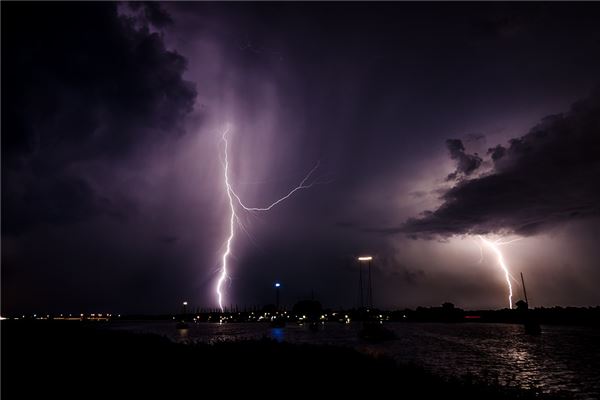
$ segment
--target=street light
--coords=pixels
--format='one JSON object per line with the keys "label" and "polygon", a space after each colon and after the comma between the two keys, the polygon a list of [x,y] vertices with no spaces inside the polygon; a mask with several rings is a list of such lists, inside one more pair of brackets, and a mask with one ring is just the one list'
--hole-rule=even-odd
{"label": "street light", "polygon": [[274,286],[276,290],[276,309],[278,312],[279,308],[279,301],[280,297],[279,290],[281,286],[282,285],[278,282],[275,282]]}
{"label": "street light", "polygon": [[188,302],[187,301],[183,301],[183,313],[185,316],[186,312],[186,308],[188,304]]}
{"label": "street light", "polygon": [[373,300],[372,281],[371,266],[373,258],[372,256],[358,256],[359,266],[359,277],[360,287],[361,305],[362,308],[363,304],[363,296],[362,273],[362,269],[360,263],[364,261],[368,261],[368,288],[367,299],[369,308],[373,308]]}

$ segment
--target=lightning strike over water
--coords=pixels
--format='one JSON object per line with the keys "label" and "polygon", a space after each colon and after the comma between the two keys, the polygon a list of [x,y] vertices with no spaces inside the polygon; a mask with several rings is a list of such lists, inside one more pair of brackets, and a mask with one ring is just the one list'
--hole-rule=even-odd
{"label": "lightning strike over water", "polygon": [[302,189],[308,189],[318,182],[307,183],[308,181],[319,166],[319,162],[313,167],[300,183],[300,184],[291,190],[284,196],[278,199],[266,207],[248,207],[244,205],[241,199],[234,190],[230,181],[229,170],[228,147],[229,145],[227,137],[230,130],[229,125],[226,125],[222,135],[222,141],[224,144],[223,169],[224,175],[224,182],[228,198],[230,211],[229,222],[229,234],[226,241],[225,250],[222,256],[220,272],[216,287],[217,298],[220,310],[224,311],[223,302],[223,284],[229,278],[228,269],[228,260],[231,253],[231,249],[235,234],[235,221],[243,228],[236,210],[236,201],[243,210],[248,211],[268,211],[277,205],[290,197],[296,192]]}
{"label": "lightning strike over water", "polygon": [[221,273],[217,282],[216,291],[218,298],[218,303],[221,310],[223,311],[223,307],[222,302],[223,298],[223,294],[221,290],[223,282],[228,278],[227,263],[228,258],[231,253],[231,246],[235,233],[235,226],[234,222],[237,218],[234,205],[231,186],[229,180],[228,146],[228,144],[226,136],[229,131],[229,126],[226,126],[222,138],[224,142],[224,180],[230,208],[230,218],[229,235],[226,242],[226,249],[222,257]]}
{"label": "lightning strike over water", "polygon": [[[512,309],[512,299],[513,293],[511,281],[510,281],[512,277],[509,270],[499,246],[511,243],[521,239],[517,239],[503,242],[499,240],[493,241],[488,240],[479,235],[478,236],[481,242],[491,249],[495,253],[497,257],[498,264],[502,269],[504,273],[509,292],[508,300],[509,302],[509,308]],[[483,253],[481,252],[481,256],[480,263],[483,259]],[[482,251],[481,246],[480,251]]]}

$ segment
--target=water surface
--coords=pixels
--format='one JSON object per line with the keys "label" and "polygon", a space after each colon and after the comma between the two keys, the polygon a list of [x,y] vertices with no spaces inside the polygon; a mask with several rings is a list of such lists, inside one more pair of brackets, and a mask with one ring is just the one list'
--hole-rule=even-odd
{"label": "water surface", "polygon": [[450,324],[432,323],[387,323],[387,327],[395,331],[398,336],[396,340],[376,344],[363,342],[357,336],[358,324],[326,323],[316,332],[309,330],[307,325],[289,324],[284,328],[273,328],[267,323],[191,324],[189,329],[177,330],[174,322],[119,322],[111,325],[112,329],[119,329],[160,334],[178,342],[212,342],[226,340],[255,339],[265,337],[296,343],[329,344],[353,347],[362,352],[387,355],[399,361],[417,364],[435,373],[447,376],[459,376],[469,374],[491,381],[523,388],[534,388],[545,393],[565,393],[575,399],[600,399],[600,328],[543,326],[543,334],[537,337],[524,334],[522,325],[473,323]]}

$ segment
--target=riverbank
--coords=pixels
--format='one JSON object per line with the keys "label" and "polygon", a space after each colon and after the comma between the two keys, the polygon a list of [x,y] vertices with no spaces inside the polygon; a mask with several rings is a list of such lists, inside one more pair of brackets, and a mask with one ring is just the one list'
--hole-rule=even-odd
{"label": "riverbank", "polygon": [[160,397],[159,393],[166,393],[170,397],[213,393],[254,395],[259,392],[261,397],[275,397],[289,392],[304,395],[327,395],[386,394],[401,398],[434,398],[489,399],[545,399],[534,392],[463,378],[444,379],[411,365],[399,365],[388,358],[369,356],[348,348],[318,345],[279,343],[269,339],[190,345],[178,344],[157,335],[99,329],[97,325],[74,322],[30,321],[3,321],[1,325],[2,345],[2,395],[7,399],[42,395],[63,398],[78,398],[93,394],[120,397],[127,395]]}

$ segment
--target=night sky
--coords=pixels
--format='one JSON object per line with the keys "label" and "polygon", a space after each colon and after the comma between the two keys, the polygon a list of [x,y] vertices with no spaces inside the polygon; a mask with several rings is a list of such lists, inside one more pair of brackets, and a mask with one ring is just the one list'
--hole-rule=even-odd
{"label": "night sky", "polygon": [[[320,3],[164,3],[2,3],[2,199],[2,315],[25,312],[175,312],[184,299],[194,307],[216,307],[215,287],[228,230],[229,208],[223,177],[223,128],[229,123],[231,183],[246,204],[260,207],[288,193],[318,161],[314,187],[297,192],[267,213],[239,212],[244,229],[236,227],[225,304],[247,306],[274,302],[273,282],[282,281],[281,302],[289,305],[313,295],[327,307],[354,307],[357,303],[358,255],[374,255],[375,305],[387,308],[438,305],[447,300],[467,309],[507,307],[507,286],[492,252],[478,250],[477,236],[520,240],[501,247],[513,275],[524,273],[532,306],[600,305],[600,5],[596,3],[562,4]],[[514,282],[517,300],[522,288]]]}

